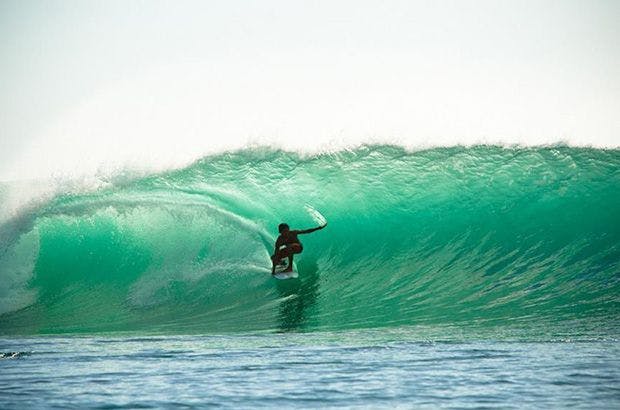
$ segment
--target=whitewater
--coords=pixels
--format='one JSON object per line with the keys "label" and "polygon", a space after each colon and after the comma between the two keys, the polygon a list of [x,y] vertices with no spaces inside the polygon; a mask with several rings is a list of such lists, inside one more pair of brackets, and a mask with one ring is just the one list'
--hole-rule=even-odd
{"label": "whitewater", "polygon": [[[147,173],[120,172],[92,184],[62,183],[51,189],[5,182],[0,190],[3,209],[0,230],[0,399],[6,408],[41,407],[85,407],[144,408],[217,406],[234,408],[311,407],[364,408],[410,406],[419,408],[550,407],[615,408],[620,402],[619,324],[620,302],[620,150],[559,145],[526,147],[490,145],[454,146],[412,150],[396,145],[365,145],[311,154],[266,147],[251,147],[208,155],[185,167]],[[328,228],[302,237],[304,252],[295,258],[300,278],[281,281],[270,277],[270,259],[279,223],[286,222],[294,229],[312,228],[324,220]]]}

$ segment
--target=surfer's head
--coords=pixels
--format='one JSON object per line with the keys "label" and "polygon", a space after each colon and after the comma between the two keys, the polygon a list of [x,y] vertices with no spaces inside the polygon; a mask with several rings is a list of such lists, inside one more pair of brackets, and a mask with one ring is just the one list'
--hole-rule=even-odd
{"label": "surfer's head", "polygon": [[285,223],[281,223],[280,225],[279,223],[278,229],[279,233],[282,233],[290,230],[290,229],[289,225]]}

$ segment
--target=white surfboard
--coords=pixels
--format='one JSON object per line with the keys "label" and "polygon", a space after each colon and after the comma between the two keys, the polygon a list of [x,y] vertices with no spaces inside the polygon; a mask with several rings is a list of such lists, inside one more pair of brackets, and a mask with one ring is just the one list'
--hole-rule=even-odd
{"label": "white surfboard", "polygon": [[275,270],[275,274],[273,274],[273,278],[274,277],[281,280],[295,278],[299,277],[298,272],[295,271],[295,266],[293,263],[293,271],[289,272],[283,272],[286,268],[286,266],[278,265]]}

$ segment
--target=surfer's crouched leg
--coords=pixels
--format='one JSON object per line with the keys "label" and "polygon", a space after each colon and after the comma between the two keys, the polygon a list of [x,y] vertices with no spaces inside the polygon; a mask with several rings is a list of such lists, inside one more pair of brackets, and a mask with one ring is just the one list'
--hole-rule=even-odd
{"label": "surfer's crouched leg", "polygon": [[302,252],[303,249],[301,245],[297,243],[293,243],[284,247],[277,252],[272,258],[273,262],[277,264],[283,259],[288,258],[294,254],[298,254]]}
{"label": "surfer's crouched leg", "polygon": [[290,252],[293,254],[298,254],[302,252],[303,250],[302,246],[300,244],[296,243],[289,245]]}
{"label": "surfer's crouched leg", "polygon": [[288,265],[284,272],[292,272],[293,268],[293,262],[294,254],[298,254],[302,252],[303,249],[301,245],[297,243],[295,243],[288,245],[286,249],[288,256]]}
{"label": "surfer's crouched leg", "polygon": [[288,258],[288,264],[287,269],[283,272],[288,272],[292,271],[293,265],[293,255],[301,253],[303,249],[301,245],[297,243],[293,243],[279,250],[276,254],[272,256],[273,267],[272,272],[275,270],[275,266],[280,265],[284,266],[285,264],[284,259]]}
{"label": "surfer's crouched leg", "polygon": [[280,257],[279,253],[271,256],[271,258],[274,268],[276,267],[274,266],[282,266],[286,265],[286,264],[285,260],[281,257]]}

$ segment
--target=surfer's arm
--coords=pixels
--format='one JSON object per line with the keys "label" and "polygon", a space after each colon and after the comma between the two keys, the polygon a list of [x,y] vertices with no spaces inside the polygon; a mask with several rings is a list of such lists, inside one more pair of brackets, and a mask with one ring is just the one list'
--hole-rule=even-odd
{"label": "surfer's arm", "polygon": [[302,230],[294,231],[298,234],[306,234],[311,233],[324,228],[327,224],[326,222],[324,225],[313,228]]}

